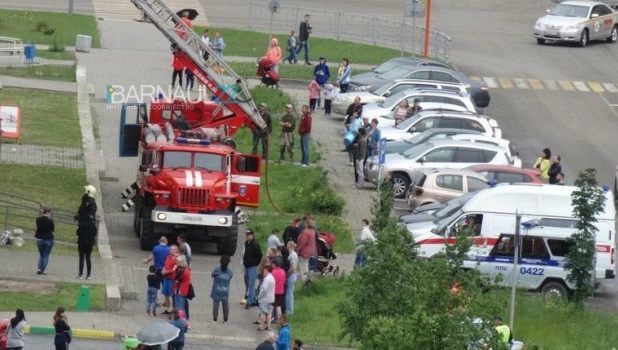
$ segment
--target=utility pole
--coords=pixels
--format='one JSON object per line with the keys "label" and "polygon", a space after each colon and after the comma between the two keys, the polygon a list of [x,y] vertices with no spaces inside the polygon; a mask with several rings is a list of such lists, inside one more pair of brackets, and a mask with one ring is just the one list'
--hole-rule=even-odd
{"label": "utility pole", "polygon": [[269,38],[269,42],[268,44],[269,46],[272,39],[272,33],[273,21],[274,13],[276,13],[280,7],[280,1],[278,0],[270,0],[268,6],[269,6],[269,10],[271,14],[270,19]]}
{"label": "utility pole", "polygon": [[512,333],[513,331],[514,322],[515,304],[516,290],[519,271],[518,270],[519,249],[520,243],[520,235],[521,217],[521,213],[518,212],[516,215],[516,224],[514,242],[514,258],[512,275],[511,296],[510,305],[509,326]]}
{"label": "utility pole", "polygon": [[73,14],[74,2],[74,0],[68,0],[68,14]]}
{"label": "utility pole", "polygon": [[424,52],[423,54],[424,58],[428,58],[429,45],[430,33],[431,11],[431,0],[426,0],[426,16],[425,29]]}

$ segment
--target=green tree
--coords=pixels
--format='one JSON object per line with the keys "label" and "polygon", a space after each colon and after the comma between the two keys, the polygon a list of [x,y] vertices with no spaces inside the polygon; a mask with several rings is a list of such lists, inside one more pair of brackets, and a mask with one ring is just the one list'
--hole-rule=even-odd
{"label": "green tree", "polygon": [[392,217],[391,215],[394,205],[394,194],[392,184],[386,179],[379,184],[378,192],[379,194],[374,201],[371,213],[375,216],[371,223],[371,228],[373,232],[379,233],[385,228]]}
{"label": "green tree", "polygon": [[594,264],[595,250],[595,235],[598,230],[595,224],[597,220],[596,216],[604,210],[605,199],[604,192],[598,186],[595,169],[589,168],[579,172],[575,184],[579,188],[571,194],[573,210],[573,216],[578,219],[576,226],[577,230],[568,240],[570,243],[569,249],[566,255],[565,269],[569,271],[568,276],[568,281],[576,287],[572,300],[579,307],[583,307],[585,301],[593,295],[594,276],[592,272],[595,268]]}
{"label": "green tree", "polygon": [[[346,281],[347,285],[346,300],[337,307],[342,320],[342,338],[360,342],[363,349],[407,350],[412,349],[465,349],[467,344],[490,343],[493,349],[500,349],[501,345],[496,340],[495,334],[487,334],[485,330],[492,330],[493,326],[489,323],[480,328],[472,322],[476,319],[490,320],[506,305],[498,302],[493,293],[487,293],[486,283],[477,270],[463,271],[462,264],[471,243],[469,239],[470,232],[462,232],[456,244],[448,247],[446,253],[428,260],[417,257],[414,239],[405,226],[398,225],[396,218],[391,217],[388,207],[392,207],[392,192],[380,191],[380,197],[375,200],[374,212],[379,213],[374,220],[380,222],[377,241],[363,245],[369,262],[366,267],[355,270]],[[458,291],[453,290],[453,286],[458,286]]]}

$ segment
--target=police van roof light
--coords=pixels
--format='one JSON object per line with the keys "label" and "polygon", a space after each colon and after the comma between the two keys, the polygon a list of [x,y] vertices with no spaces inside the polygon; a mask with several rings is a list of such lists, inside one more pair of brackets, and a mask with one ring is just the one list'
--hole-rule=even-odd
{"label": "police van roof light", "polygon": [[196,144],[203,145],[207,146],[210,145],[210,141],[205,139],[185,138],[177,138],[176,141],[177,143],[182,144]]}
{"label": "police van roof light", "polygon": [[526,229],[532,229],[530,228],[541,226],[541,224],[540,220],[536,219],[534,219],[524,222],[522,222],[521,225]]}

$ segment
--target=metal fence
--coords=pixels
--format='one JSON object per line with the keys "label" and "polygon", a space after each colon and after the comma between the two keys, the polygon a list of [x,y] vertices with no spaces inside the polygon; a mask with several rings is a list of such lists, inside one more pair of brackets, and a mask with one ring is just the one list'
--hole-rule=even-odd
{"label": "metal fence", "polygon": [[[272,33],[288,33],[292,30],[298,31],[300,22],[306,13],[311,14],[311,25],[313,29],[313,36],[391,48],[419,55],[423,54],[425,29],[419,26],[415,27],[411,24],[368,16],[332,11],[282,5],[272,17]],[[249,30],[268,32],[271,28],[271,14],[267,3],[257,2],[249,2]],[[451,39],[446,34],[430,29],[429,49],[428,56],[441,61],[448,62],[450,53]]]}

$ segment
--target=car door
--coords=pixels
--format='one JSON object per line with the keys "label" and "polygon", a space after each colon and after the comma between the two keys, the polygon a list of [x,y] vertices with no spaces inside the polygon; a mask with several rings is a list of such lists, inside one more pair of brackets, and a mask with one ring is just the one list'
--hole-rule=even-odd
{"label": "car door", "polygon": [[464,176],[458,175],[445,174],[436,176],[435,183],[436,189],[435,193],[435,197],[439,202],[443,203],[455,198],[462,196],[465,193],[464,188]]}
{"label": "car door", "polygon": [[489,277],[490,281],[499,285],[506,286],[510,285],[513,277],[514,249],[514,236],[510,234],[501,234],[493,248],[487,256],[483,256],[481,252],[476,258],[478,262],[476,268],[483,274]]}
{"label": "car door", "polygon": [[601,14],[603,5],[597,5],[593,7],[590,16],[591,22],[589,26],[589,35],[591,40],[600,38],[604,36],[603,29],[603,24],[602,26],[603,19],[601,18]]}
{"label": "car door", "polygon": [[453,161],[456,147],[451,147],[446,146],[442,147],[436,148],[427,152],[419,158],[419,162],[423,164],[423,166],[427,167],[436,168],[448,168],[453,167]]}
{"label": "car door", "polygon": [[542,237],[524,236],[522,239],[521,252],[518,269],[518,281],[517,285],[529,289],[537,288],[542,282],[546,273],[545,271],[550,261],[550,255],[546,245],[545,241]]}
{"label": "car door", "polygon": [[613,26],[613,11],[608,7],[604,5],[597,5],[600,6],[599,13],[599,19],[601,20],[599,33],[600,32],[602,37],[609,37],[611,33],[611,30]]}

